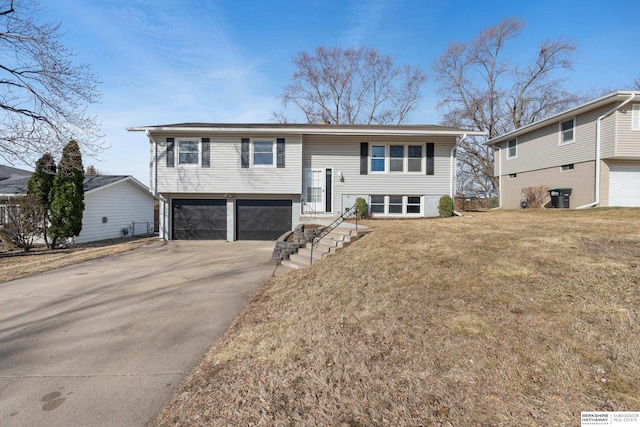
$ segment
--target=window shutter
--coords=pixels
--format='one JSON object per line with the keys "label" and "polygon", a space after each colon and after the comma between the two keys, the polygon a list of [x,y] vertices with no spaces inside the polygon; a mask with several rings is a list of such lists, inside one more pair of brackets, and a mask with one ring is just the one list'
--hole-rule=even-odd
{"label": "window shutter", "polygon": [[250,139],[248,138],[242,138],[241,141],[241,164],[242,168],[248,168],[249,166],[249,155],[250,157],[249,149]]}
{"label": "window shutter", "polygon": [[367,175],[368,171],[368,142],[361,142],[360,153],[360,174],[363,175]]}
{"label": "window shutter", "polygon": [[169,167],[174,167],[175,163],[174,157],[175,145],[175,139],[173,138],[166,138],[166,166]]}
{"label": "window shutter", "polygon": [[434,175],[434,152],[435,144],[433,143],[427,143],[426,146],[426,174],[429,175]]}
{"label": "window shutter", "polygon": [[284,168],[285,166],[285,139],[283,138],[278,138],[277,141],[277,168]]}
{"label": "window shutter", "polygon": [[201,139],[202,151],[202,168],[206,168],[210,167],[210,138],[203,138]]}

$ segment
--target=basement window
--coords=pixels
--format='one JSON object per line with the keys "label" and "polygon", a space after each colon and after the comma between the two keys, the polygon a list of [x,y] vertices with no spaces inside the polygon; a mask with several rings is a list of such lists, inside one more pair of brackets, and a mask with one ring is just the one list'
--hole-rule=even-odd
{"label": "basement window", "polygon": [[508,177],[510,179],[515,179],[517,176],[517,174],[515,173],[511,174],[509,174]]}
{"label": "basement window", "polygon": [[562,171],[566,171],[573,170],[574,168],[574,164],[568,164],[566,165],[562,165]]}

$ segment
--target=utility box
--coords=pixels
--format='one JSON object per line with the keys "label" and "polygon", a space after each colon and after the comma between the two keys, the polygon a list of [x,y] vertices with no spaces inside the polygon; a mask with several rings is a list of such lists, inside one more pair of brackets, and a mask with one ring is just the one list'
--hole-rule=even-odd
{"label": "utility box", "polygon": [[568,209],[570,206],[570,197],[572,193],[572,188],[556,188],[549,190],[549,192],[551,199],[551,203],[553,208],[564,208]]}

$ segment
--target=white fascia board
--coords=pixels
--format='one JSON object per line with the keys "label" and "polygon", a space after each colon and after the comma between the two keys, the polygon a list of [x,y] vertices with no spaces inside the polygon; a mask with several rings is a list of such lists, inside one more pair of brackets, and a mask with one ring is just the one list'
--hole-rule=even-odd
{"label": "white fascia board", "polygon": [[614,102],[626,100],[632,94],[640,95],[640,91],[617,91],[596,99],[564,111],[552,116],[522,127],[508,133],[492,139],[486,142],[486,145],[491,146],[505,141],[529,132],[536,130],[554,123],[563,121]]}
{"label": "white fascia board", "polygon": [[303,135],[307,134],[322,135],[386,135],[390,136],[399,135],[432,136],[460,136],[466,134],[469,136],[486,136],[486,132],[459,130],[451,131],[400,129],[395,130],[391,129],[333,129],[324,127],[312,128],[297,128],[293,127],[289,128],[253,127],[237,127],[232,128],[228,127],[132,127],[125,130],[134,132],[137,131],[187,133],[207,132],[224,133],[258,133],[281,134],[292,134]]}

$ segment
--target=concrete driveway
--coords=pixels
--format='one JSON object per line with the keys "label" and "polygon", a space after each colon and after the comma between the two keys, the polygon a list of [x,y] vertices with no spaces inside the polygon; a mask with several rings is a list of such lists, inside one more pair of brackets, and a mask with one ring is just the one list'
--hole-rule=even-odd
{"label": "concrete driveway", "polygon": [[131,252],[78,264],[33,277],[0,284],[0,426],[139,426],[151,424],[178,387],[246,303],[259,284],[272,273],[274,266],[267,263],[273,248],[273,242],[172,241],[167,243],[159,242]]}

